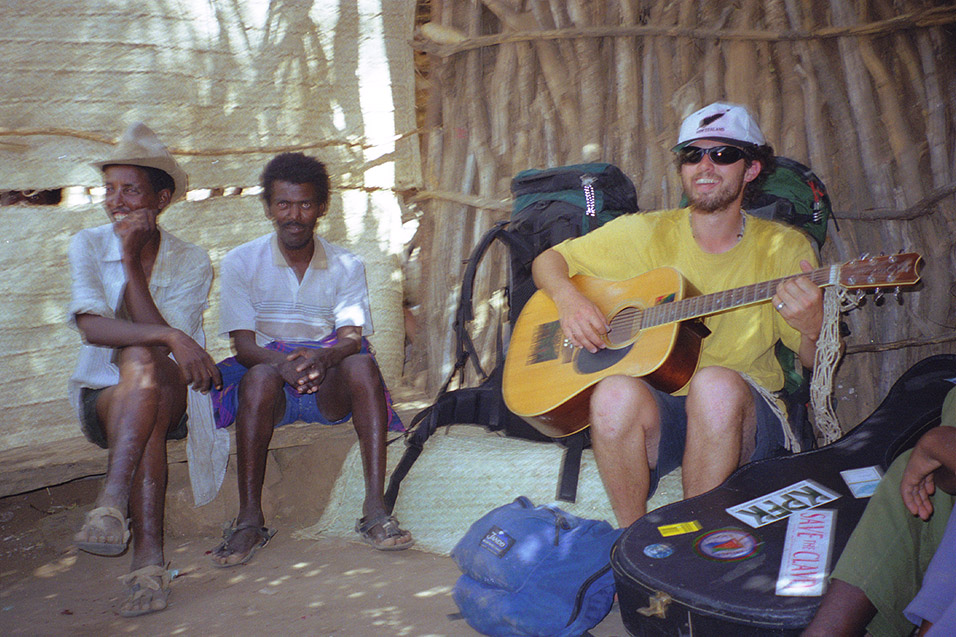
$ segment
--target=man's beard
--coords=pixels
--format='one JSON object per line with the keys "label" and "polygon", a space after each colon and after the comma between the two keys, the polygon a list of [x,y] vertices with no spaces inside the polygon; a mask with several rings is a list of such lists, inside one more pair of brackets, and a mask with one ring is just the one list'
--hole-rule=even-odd
{"label": "man's beard", "polygon": [[688,195],[690,204],[696,209],[704,212],[714,212],[722,209],[735,202],[738,198],[746,185],[742,178],[735,188],[730,184],[725,183],[718,189],[704,195],[694,194],[694,190],[690,188],[691,194]]}

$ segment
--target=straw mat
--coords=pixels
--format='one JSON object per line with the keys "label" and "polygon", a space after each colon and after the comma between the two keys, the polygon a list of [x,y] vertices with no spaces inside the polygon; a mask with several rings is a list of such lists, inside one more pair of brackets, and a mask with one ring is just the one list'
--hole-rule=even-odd
{"label": "straw mat", "polygon": [[[492,509],[525,495],[536,504],[553,504],[580,517],[609,520],[614,525],[614,516],[600,480],[591,450],[584,450],[576,503],[557,502],[555,496],[563,452],[563,448],[555,444],[534,442],[498,436],[476,427],[461,426],[438,432],[428,440],[420,457],[402,483],[394,514],[416,539],[416,549],[447,555],[473,522]],[[317,524],[297,532],[296,537],[315,540],[322,535],[357,539],[354,528],[364,497],[364,482],[358,443],[354,444],[347,457],[325,512]],[[681,498],[680,470],[666,476],[649,504],[652,508]],[[397,443],[389,446],[387,465],[390,473],[404,452],[404,446]]]}

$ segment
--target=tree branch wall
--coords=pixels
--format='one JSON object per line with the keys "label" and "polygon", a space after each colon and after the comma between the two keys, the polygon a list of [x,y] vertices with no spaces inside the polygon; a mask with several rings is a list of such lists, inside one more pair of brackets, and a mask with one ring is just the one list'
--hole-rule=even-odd
{"label": "tree branch wall", "polygon": [[[431,19],[412,44],[427,55],[429,98],[423,160],[429,197],[420,199],[424,222],[418,238],[423,262],[422,338],[416,339],[429,392],[436,391],[452,365],[452,319],[464,260],[483,231],[509,214],[509,180],[520,170],[589,161],[615,162],[635,181],[642,210],[676,206],[682,193],[670,150],[683,117],[711,101],[726,100],[750,106],[777,152],[810,165],[828,186],[840,229],[831,228],[822,256],[825,262],[842,262],[862,254],[915,250],[926,259],[919,290],[903,293],[904,303],[868,304],[846,316],[851,349],[838,372],[835,393],[843,427],[855,425],[873,409],[897,377],[914,362],[935,353],[956,351],[947,335],[953,331],[956,203],[951,186],[956,177],[956,77],[946,70],[956,58],[956,10],[945,2],[800,2],[796,0],[680,0],[676,2],[483,0],[465,3],[432,0]],[[478,316],[471,329],[481,350],[491,357],[499,318],[491,296],[506,283],[506,253],[502,250],[487,255],[475,297]],[[915,217],[902,212],[924,202]],[[872,346],[880,343],[899,343],[890,350]]]}

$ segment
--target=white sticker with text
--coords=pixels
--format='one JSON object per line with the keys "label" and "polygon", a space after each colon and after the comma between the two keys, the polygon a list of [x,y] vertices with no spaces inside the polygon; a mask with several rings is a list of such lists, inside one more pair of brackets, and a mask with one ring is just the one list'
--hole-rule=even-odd
{"label": "white sticker with text", "polygon": [[725,509],[732,516],[754,528],[787,518],[794,513],[819,506],[836,500],[841,495],[811,480],[803,480],[799,482],[741,504]]}
{"label": "white sticker with text", "polygon": [[812,509],[794,513],[789,519],[779,575],[776,584],[776,595],[781,596],[793,596],[806,597],[823,595],[829,568],[830,552],[835,524],[836,511],[829,509]]}

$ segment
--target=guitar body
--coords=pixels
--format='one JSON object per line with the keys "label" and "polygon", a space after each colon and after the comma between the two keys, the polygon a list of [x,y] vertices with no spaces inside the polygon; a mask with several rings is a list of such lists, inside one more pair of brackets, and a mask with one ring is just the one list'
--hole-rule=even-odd
{"label": "guitar body", "polygon": [[[699,320],[665,324],[645,329],[616,328],[608,335],[609,347],[593,354],[582,348],[574,348],[565,342],[556,307],[547,295],[539,291],[526,304],[514,327],[503,372],[503,395],[508,408],[550,437],[563,437],[587,427],[589,400],[594,384],[611,375],[642,377],[661,391],[672,392],[684,386],[695,372],[699,359],[701,340],[708,332]],[[587,297],[594,302],[609,320],[694,296],[698,293],[681,274],[672,268],[659,268],[634,278],[621,281],[608,281],[581,275],[572,278],[573,283]],[[630,321],[620,320],[614,322],[628,325]]]}
{"label": "guitar body", "polygon": [[[739,636],[797,636],[817,612],[821,595],[787,596],[775,594],[789,521],[783,514],[814,513],[826,510],[833,512],[827,573],[832,571],[869,499],[855,498],[840,471],[875,466],[884,471],[901,452],[913,447],[923,433],[940,424],[942,402],[956,382],[956,355],[937,355],[920,361],[901,376],[876,410],[841,439],[822,448],[785,457],[762,460],[743,466],[713,491],[653,510],[627,528],[612,550],[611,557],[624,625],[632,636],[732,635]],[[763,503],[768,495],[805,480],[811,480],[839,497],[811,509],[791,497],[785,511]],[[722,535],[753,548],[721,556],[707,546],[708,538]],[[760,499],[760,513],[745,515],[747,524],[725,510]],[[665,537],[658,527],[696,521],[700,530]]]}

